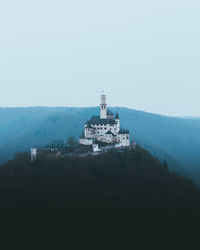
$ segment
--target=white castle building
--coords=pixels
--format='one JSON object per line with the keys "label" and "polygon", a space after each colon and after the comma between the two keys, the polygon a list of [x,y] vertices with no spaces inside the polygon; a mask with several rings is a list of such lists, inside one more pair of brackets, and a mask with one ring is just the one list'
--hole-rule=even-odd
{"label": "white castle building", "polygon": [[[93,116],[85,123],[84,127],[84,131],[79,140],[79,144],[87,146],[92,146],[94,152],[106,151],[108,149],[117,148],[121,149],[122,148],[130,147],[130,138],[129,131],[124,129],[120,129],[120,119],[118,113],[114,116],[114,115],[111,111],[107,109],[106,95],[102,94],[101,97],[100,112],[100,116]],[[59,140],[55,140],[44,147],[35,148],[31,148],[31,162],[37,161],[38,157],[43,155],[50,156],[54,153],[54,157],[61,157],[61,155],[69,154],[68,147],[65,141]],[[136,147],[134,141],[132,146]]]}
{"label": "white castle building", "polygon": [[99,144],[106,144],[111,147],[129,147],[130,145],[130,138],[129,131],[124,129],[120,129],[120,119],[118,113],[114,116],[114,114],[109,110],[107,110],[106,95],[102,94],[101,97],[100,112],[100,116],[92,116],[91,119],[86,122],[84,128],[84,132],[80,138],[78,142],[82,145],[92,145],[94,151],[99,151]]}

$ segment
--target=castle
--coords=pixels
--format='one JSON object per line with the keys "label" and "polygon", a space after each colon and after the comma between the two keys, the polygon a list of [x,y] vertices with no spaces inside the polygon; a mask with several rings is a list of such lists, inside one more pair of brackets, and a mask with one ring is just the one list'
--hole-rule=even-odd
{"label": "castle", "polygon": [[101,97],[100,112],[100,116],[93,116],[85,123],[84,127],[84,131],[82,135],[79,140],[80,145],[88,145],[86,146],[92,145],[93,149],[94,152],[101,151],[99,147],[100,145],[117,148],[128,147],[130,146],[130,138],[129,131],[124,129],[120,129],[120,119],[118,113],[114,116],[114,115],[111,111],[107,109],[106,96],[107,95],[102,94]]}
{"label": "castle", "polygon": [[[49,158],[59,158],[65,155],[70,155],[74,152],[79,155],[84,154],[92,153],[92,150],[94,153],[99,152],[104,152],[110,149],[116,148],[118,151],[118,149],[130,147],[130,138],[129,131],[124,129],[120,129],[120,119],[118,113],[114,116],[114,114],[109,110],[107,110],[106,95],[102,94],[101,97],[100,112],[100,116],[93,116],[85,123],[84,127],[84,131],[81,136],[79,140],[80,148],[78,145],[74,151],[65,141],[61,140],[55,140],[48,144],[44,147],[37,147],[31,148],[31,161],[33,162],[40,158],[44,157]],[[135,147],[135,143],[133,142],[132,146]]]}

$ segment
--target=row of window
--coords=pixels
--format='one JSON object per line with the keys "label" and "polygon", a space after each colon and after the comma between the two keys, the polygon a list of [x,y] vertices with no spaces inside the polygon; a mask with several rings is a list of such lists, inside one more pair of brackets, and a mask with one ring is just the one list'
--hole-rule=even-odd
{"label": "row of window", "polygon": [[[102,129],[107,130],[107,129],[105,126],[104,128],[100,127],[101,128],[97,127],[99,128],[93,128],[99,130],[104,130]],[[116,131],[116,128],[113,129]],[[111,128],[110,129],[111,131]]]}
{"label": "row of window", "polygon": [[[92,124],[93,127],[98,126],[108,126],[105,124]],[[108,124],[113,127],[115,125],[113,124]]]}

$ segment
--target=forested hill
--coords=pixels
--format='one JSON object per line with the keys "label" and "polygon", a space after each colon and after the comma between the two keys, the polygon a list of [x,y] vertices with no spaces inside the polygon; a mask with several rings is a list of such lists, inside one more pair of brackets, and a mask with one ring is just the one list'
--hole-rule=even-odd
{"label": "forested hill", "polygon": [[[138,144],[147,149],[159,159],[166,159],[170,168],[175,170],[198,181],[200,180],[200,119],[194,119],[190,118],[186,119],[162,116],[124,108],[109,108],[114,112],[119,112],[122,126],[129,129],[131,134],[131,138],[134,138]],[[44,145],[55,139],[66,139],[73,134],[77,139],[83,129],[84,122],[89,119],[92,115],[99,113],[99,108],[54,108],[36,107],[34,108],[0,108],[0,162],[11,159],[16,152],[28,150],[33,146]]]}
{"label": "forested hill", "polygon": [[0,212],[4,214],[53,215],[109,215],[136,216],[149,217],[153,216],[154,220],[159,217],[170,217],[182,221],[198,220],[200,207],[200,192],[192,182],[169,172],[166,165],[162,165],[157,159],[153,157],[146,151],[139,147],[134,151],[104,153],[96,156],[78,157],[68,157],[56,160],[41,160],[31,164],[30,161],[30,155],[26,153],[18,154],[13,160],[8,162],[0,167]]}

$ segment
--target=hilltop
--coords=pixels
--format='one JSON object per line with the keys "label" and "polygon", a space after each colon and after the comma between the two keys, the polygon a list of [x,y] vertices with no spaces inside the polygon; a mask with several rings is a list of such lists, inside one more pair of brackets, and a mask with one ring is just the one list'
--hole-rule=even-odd
{"label": "hilltop", "polygon": [[62,214],[69,215],[108,215],[147,216],[164,217],[173,216],[179,220],[184,221],[192,219],[191,216],[197,220],[199,216],[200,202],[200,192],[191,181],[170,173],[167,168],[166,164],[162,164],[145,150],[137,146],[135,151],[115,152],[106,153],[95,156],[79,157],[66,157],[62,159],[54,160],[41,160],[32,164],[30,162],[30,156],[28,153],[18,154],[13,160],[6,163],[0,167],[0,212],[5,214],[52,215]]}
{"label": "hilltop", "polygon": [[[129,129],[131,138],[135,140],[137,144],[150,151],[153,155],[161,160],[161,162],[165,159],[167,160],[170,170],[175,171],[182,175],[192,178],[198,183],[200,183],[200,121],[199,119],[169,117],[123,108],[113,108],[108,108],[115,113],[119,113],[123,127]],[[78,139],[82,131],[84,123],[93,115],[99,114],[99,108],[69,108],[59,107],[55,108],[41,107],[34,107],[30,108],[0,108],[0,163],[13,158],[15,153],[29,150],[33,146],[43,146],[55,139],[66,139],[72,135]]]}

